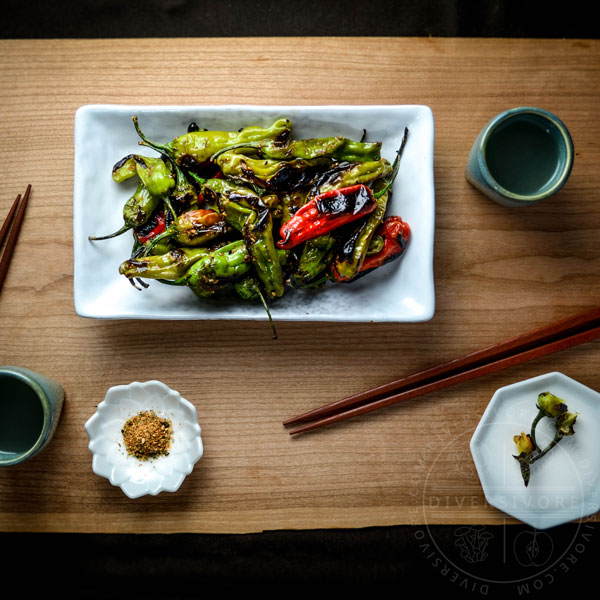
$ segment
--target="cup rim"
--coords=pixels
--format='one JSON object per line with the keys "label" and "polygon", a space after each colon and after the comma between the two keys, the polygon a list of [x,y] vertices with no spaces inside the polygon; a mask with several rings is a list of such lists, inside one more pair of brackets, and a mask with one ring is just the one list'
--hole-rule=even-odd
{"label": "cup rim", "polygon": [[[566,182],[572,169],[574,158],[574,148],[571,135],[564,123],[554,114],[544,109],[528,106],[520,106],[501,112],[488,122],[481,133],[478,145],[478,159],[479,167],[483,177],[490,186],[500,194],[512,200],[527,203],[533,203],[546,198],[556,193]],[[563,141],[566,154],[564,167],[555,177],[555,182],[549,188],[538,194],[526,195],[515,193],[502,186],[492,175],[488,167],[485,157],[485,151],[487,143],[491,134],[499,125],[507,120],[525,114],[533,114],[543,118],[550,122],[559,132]]]}
{"label": "cup rim", "polygon": [[36,454],[45,442],[51,415],[50,400],[47,393],[39,383],[31,376],[22,370],[8,366],[2,366],[0,369],[0,378],[7,375],[20,380],[28,385],[36,394],[41,403],[44,417],[42,428],[36,441],[29,449],[24,452],[18,453],[11,453],[9,458],[3,458],[3,455],[9,453],[0,453],[0,466],[8,466],[24,462]]}

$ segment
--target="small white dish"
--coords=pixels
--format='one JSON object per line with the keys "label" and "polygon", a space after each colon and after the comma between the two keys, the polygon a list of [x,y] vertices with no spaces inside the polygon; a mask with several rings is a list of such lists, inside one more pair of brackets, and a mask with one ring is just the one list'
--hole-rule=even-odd
{"label": "small white dish", "polygon": [[281,116],[291,119],[294,139],[340,135],[359,140],[365,128],[368,141],[382,141],[382,156],[393,162],[407,126],[409,132],[387,213],[401,217],[411,227],[411,238],[402,257],[349,284],[331,284],[317,291],[290,290],[270,308],[275,321],[423,322],[433,318],[435,306],[433,268],[434,222],[435,217],[433,165],[434,151],[434,121],[431,108],[419,105],[328,106],[156,106],[86,105],[77,110],[75,117],[73,234],[74,238],[74,305],[76,313],[82,317],[114,319],[223,319],[265,320],[266,316],[262,305],[240,301],[200,300],[188,289],[151,282],[147,289],[137,291],[118,271],[119,265],[130,256],[133,240],[130,231],[114,239],[92,242],[87,237],[115,231],[123,225],[122,208],[132,191],[131,182],[115,183],[111,176],[113,164],[132,152],[156,157],[154,150],[140,147],[131,116],[138,115],[141,128],[151,140],[167,142],[184,133],[191,121],[210,129],[236,130],[249,124],[268,125]]}
{"label": "small white dish", "polygon": [[[493,396],[476,429],[470,443],[471,451],[486,499],[489,504],[536,529],[545,529],[586,517],[598,511],[600,507],[600,437],[597,432],[600,422],[600,394],[559,372],[551,372],[498,389]],[[580,413],[574,426],[575,435],[563,438],[552,450],[531,466],[531,478],[527,487],[523,484],[518,461],[512,457],[518,453],[512,437],[523,432],[530,433],[532,421],[538,412],[536,405],[538,394],[548,391],[564,400],[570,413]],[[554,437],[555,430],[553,420],[543,417],[536,429],[536,438],[540,447],[545,447]]]}
{"label": "small white dish", "polygon": [[[138,382],[111,387],[98,407],[96,413],[86,422],[85,427],[90,440],[89,447],[93,455],[92,468],[97,475],[107,478],[112,485],[120,487],[129,498],[137,498],[146,494],[156,495],[163,491],[174,492],[178,490],[186,476],[191,473],[196,462],[203,456],[203,445],[195,407],[178,393],[159,381],[153,380],[142,383]],[[129,455],[125,447],[121,430],[128,419],[142,411],[154,411],[158,416],[169,419],[172,425],[173,436],[168,455],[142,460]]]}

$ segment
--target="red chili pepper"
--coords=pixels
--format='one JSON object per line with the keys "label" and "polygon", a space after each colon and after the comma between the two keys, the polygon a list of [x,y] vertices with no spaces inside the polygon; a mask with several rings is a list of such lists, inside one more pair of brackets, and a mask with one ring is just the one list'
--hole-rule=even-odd
{"label": "red chili pepper", "polygon": [[362,184],[352,186],[326,192],[315,197],[297,211],[292,218],[282,225],[280,232],[281,240],[276,243],[280,249],[290,249],[305,241],[325,234],[339,227],[371,213],[376,208],[376,201],[370,188]]}
{"label": "red chili pepper", "polygon": [[383,237],[384,243],[383,248],[377,253],[366,257],[359,272],[363,274],[367,271],[374,269],[400,256],[405,249],[411,233],[409,225],[397,216],[392,216],[385,219],[380,227],[375,234]]}
{"label": "red chili pepper", "polygon": [[159,234],[165,231],[166,227],[164,212],[160,211],[161,212],[157,213],[154,219],[156,221],[156,225],[146,234],[137,236],[140,243],[144,243]]}

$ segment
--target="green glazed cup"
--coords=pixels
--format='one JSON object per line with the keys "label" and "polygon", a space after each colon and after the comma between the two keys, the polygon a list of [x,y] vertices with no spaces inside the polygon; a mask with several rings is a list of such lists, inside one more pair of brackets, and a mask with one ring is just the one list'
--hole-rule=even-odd
{"label": "green glazed cup", "polygon": [[503,206],[512,207],[531,206],[551,196],[563,187],[571,172],[574,156],[573,142],[568,129],[557,116],[541,108],[529,107],[517,107],[498,114],[485,125],[472,146],[465,171],[467,181],[486,196]]}
{"label": "green glazed cup", "polygon": [[14,366],[0,366],[0,467],[16,465],[30,459],[41,451],[48,443],[54,434],[59,420],[64,400],[64,391],[61,385],[45,376],[25,368]]}

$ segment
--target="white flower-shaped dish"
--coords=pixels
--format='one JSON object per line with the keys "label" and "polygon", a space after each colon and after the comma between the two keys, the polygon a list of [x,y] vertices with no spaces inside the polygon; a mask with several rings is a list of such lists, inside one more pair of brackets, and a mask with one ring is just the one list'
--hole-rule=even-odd
{"label": "white flower-shaped dish", "polygon": [[[92,467],[94,473],[108,479],[112,485],[119,486],[128,497],[135,498],[148,494],[156,495],[163,491],[174,492],[178,490],[186,476],[191,473],[196,462],[203,456],[203,445],[195,407],[178,393],[159,381],[153,380],[142,383],[138,382],[111,387],[95,413],[84,425],[90,439],[89,448],[93,454]],[[139,460],[128,454],[124,444],[121,430],[127,420],[142,411],[153,411],[158,415],[171,421],[173,432],[173,437],[168,455],[145,460]]]}
{"label": "white flower-shaped dish", "polygon": [[[586,517],[600,510],[600,437],[597,432],[600,421],[600,394],[561,373],[552,372],[501,388],[495,392],[476,429],[470,443],[473,458],[487,502],[491,505],[536,529],[545,529]],[[523,483],[518,462],[512,457],[518,453],[512,437],[522,432],[530,433],[532,421],[538,412],[536,405],[538,394],[549,391],[564,400],[570,412],[580,413],[574,426],[575,435],[563,438],[550,452],[531,466],[530,482],[527,487]],[[554,438],[555,428],[553,419],[543,417],[536,429],[536,441],[543,448]]]}

